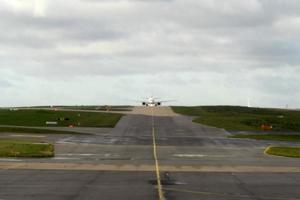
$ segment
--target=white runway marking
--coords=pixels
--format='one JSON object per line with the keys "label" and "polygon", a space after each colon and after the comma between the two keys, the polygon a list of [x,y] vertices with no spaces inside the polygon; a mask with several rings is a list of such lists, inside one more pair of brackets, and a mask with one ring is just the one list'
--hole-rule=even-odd
{"label": "white runway marking", "polygon": [[56,160],[80,160],[80,158],[76,158],[66,157],[55,157],[51,159]]}
{"label": "white runway marking", "polygon": [[11,158],[0,158],[0,161],[3,161],[6,162],[4,161],[9,162],[20,162],[23,160]]}
{"label": "white runway marking", "polygon": [[56,142],[56,144],[76,144],[78,143],[72,142],[65,142],[61,141],[63,142]]}
{"label": "white runway marking", "polygon": [[70,137],[64,138],[59,140],[57,143],[69,143],[67,142],[71,140],[75,137],[72,136]]}
{"label": "white runway marking", "polygon": [[211,157],[221,158],[230,157],[237,157],[240,155],[212,155],[196,154],[173,154],[174,157],[189,158],[196,158]]}
{"label": "white runway marking", "polygon": [[[100,154],[69,154],[67,153],[67,154],[55,154],[60,156],[94,156],[94,155],[100,155]],[[102,154],[101,154],[102,155]]]}
{"label": "white runway marking", "polygon": [[175,154],[172,156],[177,157],[205,157],[209,155],[195,154]]}
{"label": "white runway marking", "polygon": [[77,154],[68,153],[64,154],[56,154],[57,157],[51,158],[54,160],[79,160],[84,159],[90,157],[96,157],[100,159],[121,159],[122,157],[120,155],[116,154],[109,154],[111,153],[103,154]]}

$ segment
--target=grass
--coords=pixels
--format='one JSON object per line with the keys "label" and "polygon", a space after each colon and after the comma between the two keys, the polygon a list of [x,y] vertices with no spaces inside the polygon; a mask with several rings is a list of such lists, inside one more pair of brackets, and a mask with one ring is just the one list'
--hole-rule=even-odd
{"label": "grass", "polygon": [[107,111],[107,109],[108,107],[110,111],[130,111],[132,110],[132,106],[102,106],[96,105],[78,106],[70,106],[58,105],[56,106],[42,106],[26,107],[27,108],[34,108],[51,109],[49,108],[56,109],[62,109],[79,110],[83,110],[100,111]]}
{"label": "grass", "polygon": [[235,134],[237,135],[229,136],[231,138],[246,138],[251,139],[264,140],[268,140],[285,141],[300,141],[300,135],[288,135],[270,134]]}
{"label": "grass", "polygon": [[236,106],[199,106],[195,107],[172,107],[174,111],[180,114],[192,116],[195,116],[194,122],[195,122],[212,126],[225,129],[231,131],[242,131],[240,130],[251,131],[260,130],[260,126],[263,124],[269,124],[273,126],[273,131],[300,131],[300,111],[296,111],[279,109],[253,108]]}
{"label": "grass", "polygon": [[[72,111],[66,111],[44,110],[21,110],[13,111],[5,109],[1,109],[0,112],[0,124],[3,125],[26,126],[46,126],[46,121],[56,121],[58,122],[57,126],[66,127],[70,125],[85,127],[114,127],[119,120],[122,116],[121,114],[107,113],[88,112]],[[68,120],[62,120],[64,121],[58,120],[61,118],[68,118]]]}
{"label": "grass", "polygon": [[70,131],[61,131],[45,129],[32,128],[14,127],[0,127],[0,133],[23,133],[40,134],[83,134],[81,133]]}
{"label": "grass", "polygon": [[31,157],[38,158],[49,157],[53,157],[54,155],[54,145],[52,144],[44,143],[40,143],[29,141],[6,140],[5,140],[0,140],[0,157]]}
{"label": "grass", "polygon": [[283,147],[275,146],[272,146],[268,147],[265,151],[265,153],[272,155],[282,156],[289,157],[293,157],[300,158],[300,147]]}

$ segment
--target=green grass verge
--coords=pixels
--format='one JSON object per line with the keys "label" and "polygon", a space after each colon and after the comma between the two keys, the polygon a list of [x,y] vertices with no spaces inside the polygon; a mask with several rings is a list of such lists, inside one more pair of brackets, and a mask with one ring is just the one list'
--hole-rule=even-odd
{"label": "green grass verge", "polygon": [[234,106],[199,106],[195,107],[171,107],[177,113],[196,117],[194,121],[195,122],[234,131],[243,130],[253,131],[254,130],[260,130],[260,126],[263,124],[271,124],[274,131],[300,131],[300,111],[296,111],[275,109],[254,108]]}
{"label": "green grass verge", "polygon": [[[0,124],[5,125],[28,126],[46,126],[46,121],[57,121],[58,125],[56,126],[61,126],[65,127],[71,125],[79,126],[84,127],[114,127],[119,120],[122,116],[121,114],[105,113],[89,112],[71,111],[37,110],[21,110],[13,111],[2,109],[0,112]],[[59,118],[68,118],[68,121],[60,121]]]}
{"label": "green grass verge", "polygon": [[36,158],[49,157],[53,157],[54,155],[54,145],[52,144],[44,143],[40,143],[28,141],[7,140],[0,140],[0,157],[32,157]]}
{"label": "green grass verge", "polygon": [[81,133],[70,131],[61,131],[45,129],[32,128],[14,127],[0,127],[0,133],[22,133],[39,134],[83,134]]}
{"label": "green grass verge", "polygon": [[282,156],[289,157],[293,157],[300,158],[300,147],[283,147],[275,146],[272,146],[268,147],[265,151],[265,153],[272,155]]}
{"label": "green grass verge", "polygon": [[251,139],[264,140],[268,140],[285,141],[300,141],[300,135],[287,135],[269,134],[235,134],[237,135],[228,136],[231,138],[246,138]]}
{"label": "green grass verge", "polygon": [[125,106],[127,105],[121,106],[104,106],[96,105],[78,106],[72,106],[59,105],[55,106],[42,106],[24,107],[27,108],[37,108],[46,109],[44,108],[51,109],[62,109],[79,110],[83,110],[100,111],[106,111],[108,107],[110,111],[131,111],[133,107],[131,106]]}

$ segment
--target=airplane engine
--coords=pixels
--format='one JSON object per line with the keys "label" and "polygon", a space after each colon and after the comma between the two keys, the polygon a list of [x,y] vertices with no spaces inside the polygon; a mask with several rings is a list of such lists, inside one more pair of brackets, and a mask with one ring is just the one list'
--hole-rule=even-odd
{"label": "airplane engine", "polygon": [[142,102],[142,105],[146,105],[146,102]]}
{"label": "airplane engine", "polygon": [[160,106],[161,104],[161,102],[157,102],[157,105]]}

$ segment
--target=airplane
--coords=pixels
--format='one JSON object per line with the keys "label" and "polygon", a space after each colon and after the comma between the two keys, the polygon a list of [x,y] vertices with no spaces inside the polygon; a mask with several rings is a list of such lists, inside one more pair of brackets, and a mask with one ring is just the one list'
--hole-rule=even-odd
{"label": "airplane", "polygon": [[145,106],[153,107],[157,106],[161,106],[163,102],[169,102],[174,100],[171,100],[163,101],[157,100],[160,98],[155,98],[151,96],[152,97],[147,98],[147,101],[142,101],[142,105]]}

